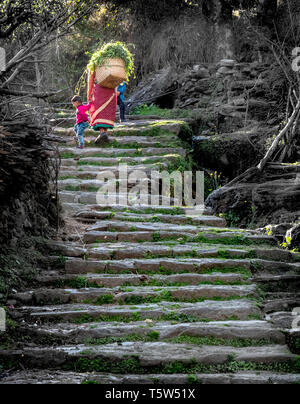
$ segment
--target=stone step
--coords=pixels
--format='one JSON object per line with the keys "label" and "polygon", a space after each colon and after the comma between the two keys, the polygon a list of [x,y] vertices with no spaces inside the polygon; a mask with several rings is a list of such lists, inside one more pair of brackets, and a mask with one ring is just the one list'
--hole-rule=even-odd
{"label": "stone step", "polygon": [[[161,117],[157,116],[128,115],[126,118],[127,122],[124,122],[121,124],[118,122],[119,118],[117,114],[116,123],[116,129],[120,126],[124,126],[125,127],[134,125],[137,126],[145,126],[149,125],[154,124],[161,121]],[[49,120],[50,125],[53,127],[58,127],[69,128],[74,126],[76,118],[75,117],[75,113],[72,111],[68,111],[64,116],[56,115],[56,117]]]}
{"label": "stone step", "polygon": [[235,272],[238,270],[252,270],[255,275],[258,271],[262,272],[264,271],[268,272],[271,267],[275,271],[280,272],[284,271],[289,274],[299,272],[300,264],[294,264],[272,261],[268,261],[256,259],[230,259],[208,258],[167,258],[145,259],[108,260],[84,260],[77,258],[66,258],[65,271],[69,274],[100,273],[106,272],[109,273],[140,273],[157,272],[169,275],[172,273],[202,273],[213,270],[218,271],[224,271],[228,272],[229,269]]}
{"label": "stone step", "polygon": [[120,305],[112,305],[102,306],[87,304],[68,304],[62,305],[37,307],[25,306],[12,312],[11,314],[13,319],[19,319],[26,318],[26,322],[46,322],[50,321],[59,322],[74,322],[81,323],[94,322],[112,321],[125,322],[145,320],[155,320],[187,322],[230,320],[232,319],[237,320],[262,319],[262,314],[256,303],[248,299],[241,299],[239,300],[225,300],[221,301],[207,300],[203,302],[189,303],[184,303],[162,302],[158,304],[138,304],[134,306]]}
{"label": "stone step", "polygon": [[226,270],[227,273],[229,268],[234,272],[241,269],[250,271],[251,263],[249,260],[219,259],[210,258],[196,259],[186,259],[182,258],[178,259],[172,258],[145,259],[109,260],[84,260],[76,258],[66,258],[65,268],[66,274],[106,273],[114,273],[123,274],[124,272],[129,273],[134,273],[163,272],[167,275],[179,273],[202,273],[213,270],[218,271]]}
{"label": "stone step", "polygon": [[[161,137],[157,139],[144,136],[124,136],[120,137],[109,135],[109,143],[104,148],[117,147],[122,148],[122,146],[130,146],[133,148],[150,147],[154,148],[169,147],[174,147],[174,144],[179,147],[181,146],[179,141],[177,137],[170,136],[166,138],[166,137],[163,138]],[[68,137],[62,135],[60,142],[62,146],[65,144],[67,144],[69,148],[72,144],[74,148],[78,144],[74,138],[74,132],[70,133]],[[99,134],[95,132],[93,137],[89,136],[85,136],[85,141],[86,147],[94,147],[97,151],[98,146],[94,143]]]}
{"label": "stone step", "polygon": [[[226,228],[226,220],[222,218],[214,216],[187,217],[183,215],[174,215],[158,214],[154,216],[153,214],[137,214],[122,212],[124,213],[117,213],[113,214],[113,220],[125,221],[128,220],[135,222],[157,222],[175,224],[183,225],[186,224],[203,226],[211,226],[219,228]],[[112,216],[111,212],[103,211],[98,211],[84,210],[77,213],[74,217],[79,218],[83,218],[100,220],[111,219]],[[227,229],[232,231],[235,229]]]}
{"label": "stone step", "polygon": [[168,162],[174,162],[182,156],[178,154],[168,154],[157,156],[157,155],[141,157],[121,157],[117,158],[113,157],[94,157],[80,158],[80,162],[77,162],[72,159],[62,159],[61,164],[62,170],[66,167],[74,167],[74,169],[78,169],[82,168],[85,169],[85,165],[88,166],[93,166],[96,170],[100,167],[107,167],[112,165],[127,164],[141,165],[145,164],[151,160],[151,163]]}
{"label": "stone step", "polygon": [[[100,184],[104,184],[105,175],[113,175],[115,176],[113,180],[110,180],[110,183],[117,180],[119,184],[123,182],[124,184],[128,184],[129,188],[137,185],[133,182],[129,182],[127,179],[119,180],[120,166],[92,167],[90,167],[84,167],[81,172],[78,169],[74,170],[61,170],[59,178],[60,179],[59,184],[73,185],[80,184],[85,180],[94,180],[98,178],[101,179]],[[158,172],[168,169],[168,163],[161,163],[160,165],[152,164],[133,166],[128,167],[127,174],[132,175],[138,171],[142,171],[142,173],[137,173],[140,182],[146,181],[150,185],[153,181],[157,184],[159,184],[159,178],[156,179],[157,175],[154,175],[153,170]]]}
{"label": "stone step", "polygon": [[[180,244],[176,245],[167,245],[161,242],[153,243],[118,243],[106,244],[102,246],[89,246],[83,247],[79,244],[62,241],[50,241],[46,243],[48,249],[53,254],[68,257],[81,257],[83,258],[87,256],[92,259],[118,260],[136,258],[144,258],[146,259],[164,257],[182,257],[187,256],[195,258],[225,258],[223,259],[233,258],[240,259],[244,258],[255,259],[264,258],[271,261],[292,262],[293,255],[285,250],[273,249],[263,249],[244,246],[235,246],[231,247],[224,245],[213,245],[201,246],[197,243],[190,243],[187,245]],[[279,277],[283,280],[287,278],[297,278],[297,275],[271,275],[264,273],[255,275],[258,281],[265,282],[269,279],[280,280]]]}
{"label": "stone step", "polygon": [[71,159],[75,157],[79,158],[94,157],[108,157],[123,156],[127,157],[134,156],[132,157],[151,156],[161,156],[173,154],[179,155],[185,157],[187,153],[186,149],[180,148],[165,147],[157,148],[133,148],[129,149],[115,148],[91,148],[79,149],[67,147],[61,147],[60,152],[62,156],[62,159],[69,158]]}
{"label": "stone step", "polygon": [[102,346],[91,346],[85,345],[36,348],[25,348],[21,350],[12,350],[0,351],[0,361],[14,363],[19,369],[30,368],[51,369],[61,367],[78,371],[108,370],[114,373],[128,373],[128,364],[142,373],[162,373],[177,364],[176,372],[181,373],[184,368],[188,374],[197,369],[205,369],[207,374],[210,370],[220,368],[215,365],[222,365],[227,372],[233,364],[239,362],[253,363],[265,369],[271,368],[271,364],[288,364],[295,372],[299,367],[296,355],[291,354],[286,346],[274,345],[259,347],[238,348],[223,346],[218,347],[210,346],[200,346],[188,344],[179,345],[162,342],[128,342],[123,344],[107,344],[104,351]]}
{"label": "stone step", "polygon": [[[94,191],[95,185],[89,185],[90,192],[77,191],[77,188],[71,188],[76,190],[69,191],[65,190],[61,190],[59,193],[62,204],[68,203],[69,204],[80,203],[82,209],[82,205],[93,205],[97,204],[101,211],[104,208],[108,208],[112,210],[117,209],[121,205],[123,210],[127,208],[130,209],[135,209],[140,207],[147,206],[151,209],[151,199],[152,199],[150,194],[142,194],[137,196],[133,193],[122,194],[116,193],[107,195],[108,200],[102,201],[102,193],[97,199],[97,192]],[[173,198],[158,196],[158,200],[161,204],[158,209],[171,208],[175,209],[176,203],[173,207],[174,202],[179,202]],[[97,203],[98,201],[104,203]],[[146,207],[143,209],[147,209]]]}
{"label": "stone step", "polygon": [[[83,166],[81,169],[77,167],[65,167],[61,169],[59,179],[61,180],[70,178],[75,179],[75,178],[84,179],[96,179],[99,175],[101,173],[107,172],[115,174],[117,179],[119,178],[120,168],[119,164],[116,166],[105,166],[101,167],[93,166]],[[128,174],[132,174],[138,170],[143,171],[143,174],[146,174],[150,181],[151,177],[150,176],[153,171],[160,171],[165,170],[169,167],[167,163],[162,162],[159,163],[143,165],[129,166],[127,172]],[[154,179],[152,175],[152,182]],[[130,185],[129,181],[127,185]],[[132,186],[134,185],[132,182]]]}
{"label": "stone step", "polygon": [[104,385],[155,385],[159,384],[166,385],[203,384],[203,385],[230,384],[241,385],[280,384],[299,384],[300,378],[300,374],[284,374],[277,372],[241,372],[225,374],[223,373],[211,374],[197,373],[193,375],[181,374],[154,374],[138,375],[130,374],[122,375],[103,373],[83,373],[67,372],[51,370],[40,370],[29,370],[10,373],[4,375],[0,381],[0,385],[19,385],[28,384],[33,385],[37,384],[54,385],[78,385],[90,383]]}
{"label": "stone step", "polygon": [[[202,210],[200,214],[193,216],[188,215],[188,209],[183,207],[166,206],[156,205],[144,205],[140,204],[140,205],[131,206],[130,204],[106,206],[99,204],[90,204],[86,203],[81,200],[82,194],[77,198],[78,193],[74,192],[61,192],[60,194],[62,201],[62,205],[64,209],[67,213],[72,215],[83,210],[85,211],[89,210],[93,212],[102,211],[116,212],[127,213],[131,212],[137,214],[150,214],[155,215],[159,214],[184,215],[187,217],[192,217],[213,216],[211,209],[202,205]],[[77,202],[66,202],[67,199],[78,199]]]}
{"label": "stone step", "polygon": [[[106,323],[97,324],[93,323],[81,324],[55,324],[38,326],[30,325],[19,329],[19,334],[29,335],[32,340],[39,344],[47,338],[49,342],[84,343],[88,341],[97,345],[104,345],[110,343],[113,338],[118,339],[114,342],[125,342],[136,336],[145,341],[154,338],[159,341],[172,340],[172,343],[181,344],[187,341],[182,337],[190,337],[199,338],[199,344],[201,344],[200,338],[206,338],[211,340],[211,345],[217,345],[240,346],[244,343],[247,346],[255,345],[279,344],[284,345],[286,340],[285,333],[281,330],[276,328],[266,321],[260,321],[251,320],[247,321],[219,321],[207,323],[185,323],[173,324],[170,322],[154,322],[147,325],[143,322],[122,323],[118,324]],[[204,343],[209,344],[208,339]]]}
{"label": "stone step", "polygon": [[[182,129],[185,123],[184,121],[168,120],[161,120],[145,119],[143,120],[126,122],[122,123],[116,123],[114,129],[107,132],[112,135],[123,136],[133,135],[135,136],[148,134],[148,133],[155,137],[162,137],[168,132],[172,134],[178,135]],[[54,127],[53,132],[57,135],[73,135],[74,131],[73,129],[75,122],[73,117],[71,121],[69,118],[64,118],[61,122],[61,126],[58,121],[58,126]],[[84,132],[88,135],[95,136],[98,132],[91,129],[88,129]],[[69,124],[66,128],[67,122]]]}
{"label": "stone step", "polygon": [[[123,221],[118,221],[111,220],[107,221],[99,221],[91,227],[87,229],[87,232],[102,231],[120,231],[118,232],[126,231],[124,232],[132,231],[136,232],[151,231],[155,232],[164,230],[166,226],[164,223],[139,222]],[[209,227],[203,228],[196,226],[190,225],[186,225],[170,224],[168,227],[168,231],[172,232],[183,231],[190,233],[198,234],[201,229],[204,231],[210,231]]]}
{"label": "stone step", "polygon": [[110,288],[62,289],[39,289],[27,292],[19,293],[14,296],[17,301],[21,304],[43,305],[76,303],[86,303],[103,305],[108,304],[126,304],[145,303],[157,301],[199,301],[205,299],[225,299],[249,297],[255,296],[256,290],[256,285],[230,286],[204,285],[198,286],[166,287],[159,288],[150,286],[134,287],[130,288],[130,291],[120,290],[120,288]]}
{"label": "stone step", "polygon": [[228,273],[214,272],[210,274],[196,274],[190,273],[184,274],[162,275],[150,275],[144,276],[132,274],[123,275],[89,274],[79,277],[75,274],[61,275],[58,271],[47,272],[40,273],[36,278],[40,285],[55,286],[80,284],[87,288],[90,286],[98,285],[100,287],[125,287],[150,285],[154,283],[157,287],[164,286],[175,286],[179,284],[184,285],[198,285],[208,283],[212,283],[221,282],[222,284],[243,283],[248,284],[248,278],[245,274],[237,272],[235,273]]}
{"label": "stone step", "polygon": [[[212,242],[230,244],[236,244],[240,241],[241,244],[277,244],[277,240],[272,237],[246,234],[242,233],[232,232],[217,233],[211,232],[208,228],[201,232],[201,228],[198,229],[193,226],[178,226],[178,229],[173,224],[167,232],[158,227],[156,228],[149,224],[145,224],[144,231],[140,223],[131,223],[128,227],[129,231],[128,233],[122,223],[114,228],[110,227],[111,231],[101,230],[107,226],[105,223],[96,230],[89,229],[84,235],[84,239],[85,243],[121,241],[133,242],[170,240],[174,239],[178,241],[187,241],[206,243]],[[120,230],[115,230],[120,227]]]}

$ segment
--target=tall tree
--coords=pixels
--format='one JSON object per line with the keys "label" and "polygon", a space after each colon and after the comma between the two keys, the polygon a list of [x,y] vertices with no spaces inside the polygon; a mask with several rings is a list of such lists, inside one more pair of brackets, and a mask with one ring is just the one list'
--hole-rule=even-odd
{"label": "tall tree", "polygon": [[[10,85],[17,76],[21,73],[25,63],[36,56],[38,52],[44,49],[53,41],[63,36],[67,35],[75,24],[90,14],[99,4],[96,0],[7,0],[3,0],[0,6],[0,34],[1,44],[7,51],[7,61],[5,71],[0,72],[0,95],[11,95],[20,96],[25,95],[23,92],[10,89]],[[44,98],[48,94],[35,93],[33,92],[28,95],[39,98]]]}

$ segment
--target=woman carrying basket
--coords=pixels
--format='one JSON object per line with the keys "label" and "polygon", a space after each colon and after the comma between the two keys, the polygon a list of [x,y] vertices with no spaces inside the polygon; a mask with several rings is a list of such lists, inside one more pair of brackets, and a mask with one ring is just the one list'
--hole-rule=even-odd
{"label": "woman carrying basket", "polygon": [[104,144],[108,142],[107,130],[114,128],[116,116],[117,104],[117,91],[118,85],[126,80],[134,72],[133,58],[132,54],[123,43],[119,42],[105,44],[101,49],[94,53],[88,66],[89,77],[88,84],[88,99],[91,104],[90,115],[91,113],[91,127],[96,131],[100,131],[100,134],[94,143],[100,144]]}
{"label": "woman carrying basket", "polygon": [[114,89],[103,87],[99,84],[97,84],[95,72],[90,72],[88,86],[88,99],[91,104],[90,114],[91,116],[91,120],[90,124],[93,130],[100,131],[100,134],[94,142],[100,145],[108,142],[107,130],[114,128],[116,115],[117,105],[117,94],[116,89]]}

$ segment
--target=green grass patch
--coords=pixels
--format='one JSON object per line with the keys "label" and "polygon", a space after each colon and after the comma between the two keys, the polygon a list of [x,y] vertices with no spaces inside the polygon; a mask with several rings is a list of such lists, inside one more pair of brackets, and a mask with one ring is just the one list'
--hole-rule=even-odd
{"label": "green grass patch", "polygon": [[[117,325],[121,323],[128,323],[135,322],[144,321],[140,313],[134,312],[129,316],[122,315],[110,316],[102,315],[94,317],[86,314],[84,314],[78,318],[69,321],[76,324],[97,323],[106,322],[110,323],[114,323]],[[153,320],[154,323],[158,322],[169,321],[174,324],[181,323],[194,323],[199,322],[208,323],[216,320],[213,319],[200,318],[195,315],[188,315],[171,311]],[[227,318],[226,317],[226,321],[236,321],[240,319],[235,316],[231,316]]]}
{"label": "green grass patch", "polygon": [[64,370],[75,370],[78,372],[99,372],[119,374],[196,374],[205,373],[214,374],[223,373],[230,374],[245,371],[257,372],[261,371],[289,373],[300,373],[300,357],[293,361],[266,363],[246,362],[234,360],[232,356],[228,356],[227,360],[219,364],[209,364],[197,363],[196,360],[192,360],[188,363],[183,363],[179,361],[175,361],[161,366],[142,366],[138,355],[134,355],[117,361],[87,358],[72,359],[69,363],[64,366]]}
{"label": "green grass patch", "polygon": [[132,342],[152,342],[160,340],[167,343],[178,344],[186,344],[200,346],[206,345],[211,346],[229,346],[237,348],[255,347],[262,346],[271,345],[276,344],[268,339],[248,339],[236,338],[232,339],[211,337],[202,337],[182,335],[177,337],[164,339],[165,338],[160,338],[160,333],[156,331],[152,331],[145,335],[132,334],[122,337],[108,337],[97,339],[86,339],[85,344],[93,346],[105,345],[117,343]]}

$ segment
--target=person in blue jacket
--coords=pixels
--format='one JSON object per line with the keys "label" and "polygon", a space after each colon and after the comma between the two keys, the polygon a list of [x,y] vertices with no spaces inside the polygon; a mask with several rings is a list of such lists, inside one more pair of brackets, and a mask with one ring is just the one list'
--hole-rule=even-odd
{"label": "person in blue jacket", "polygon": [[126,90],[126,83],[124,82],[119,85],[117,90],[118,96],[118,104],[120,111],[120,122],[126,122],[125,111],[125,98],[124,94]]}

